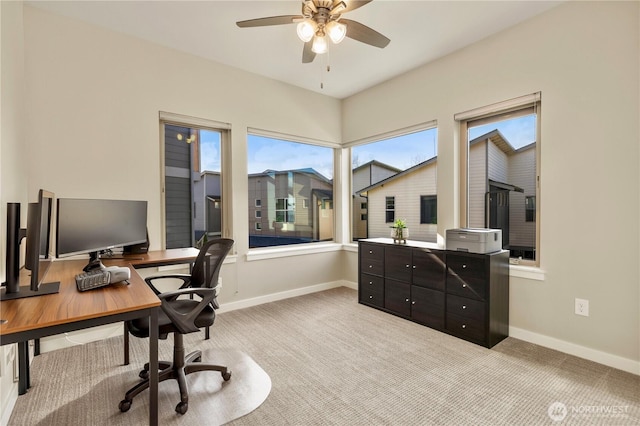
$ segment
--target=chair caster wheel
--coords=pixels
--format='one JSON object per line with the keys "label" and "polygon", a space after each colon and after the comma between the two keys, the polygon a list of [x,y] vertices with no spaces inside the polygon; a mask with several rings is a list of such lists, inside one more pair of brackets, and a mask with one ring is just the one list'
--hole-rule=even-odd
{"label": "chair caster wheel", "polygon": [[231,372],[229,371],[230,372],[222,373],[222,378],[225,380],[223,381],[228,381],[231,377]]}
{"label": "chair caster wheel", "polygon": [[176,412],[180,414],[184,414],[187,412],[188,408],[188,403],[183,402],[179,402],[181,403],[178,403],[175,409]]}
{"label": "chair caster wheel", "polygon": [[147,380],[149,377],[149,371],[147,370],[141,370],[139,374],[139,377],[144,380]]}
{"label": "chair caster wheel", "polygon": [[125,412],[129,410],[131,406],[132,402],[133,401],[122,400],[119,404],[119,408],[121,412]]}

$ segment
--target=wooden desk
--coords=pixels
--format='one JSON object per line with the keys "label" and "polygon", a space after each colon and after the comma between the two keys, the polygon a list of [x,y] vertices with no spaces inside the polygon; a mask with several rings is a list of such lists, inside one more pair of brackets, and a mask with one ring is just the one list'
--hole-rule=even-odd
{"label": "wooden desk", "polygon": [[[108,259],[107,264],[117,264],[129,266],[131,270],[130,284],[116,284],[94,290],[83,292],[78,291],[75,284],[75,275],[81,272],[87,260],[60,260],[53,262],[46,276],[45,282],[60,281],[60,292],[55,294],[10,300],[0,301],[0,314],[5,323],[0,324],[0,345],[18,343],[18,351],[20,372],[19,393],[25,393],[29,386],[28,341],[34,339],[111,323],[125,321],[146,316],[150,317],[150,337],[149,341],[150,359],[150,401],[149,424],[158,425],[158,337],[157,314],[160,301],[134,268],[183,263],[189,263],[197,257],[198,249],[176,249],[126,256],[122,259]],[[21,270],[20,285],[28,285],[29,278],[25,270]]]}

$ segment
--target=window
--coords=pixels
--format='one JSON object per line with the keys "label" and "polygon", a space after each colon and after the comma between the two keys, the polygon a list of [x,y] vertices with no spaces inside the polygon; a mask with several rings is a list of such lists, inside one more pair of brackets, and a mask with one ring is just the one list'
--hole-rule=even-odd
{"label": "window", "polygon": [[437,224],[437,197],[434,195],[427,196],[420,196],[420,224]]}
{"label": "window", "polygon": [[461,155],[463,163],[461,180],[461,226],[502,229],[503,248],[510,251],[511,257],[524,259],[524,264],[538,265],[539,227],[536,220],[539,215],[536,199],[539,195],[540,164],[539,160],[540,144],[539,134],[541,103],[540,92],[456,115],[461,125]]}
{"label": "window", "polygon": [[162,192],[163,204],[164,247],[168,249],[196,246],[208,238],[223,235],[223,225],[230,230],[231,215],[225,210],[229,208],[231,192],[225,190],[223,174],[223,154],[229,142],[229,128],[228,124],[167,113],[160,113],[161,143],[164,163],[163,174],[164,183]]}
{"label": "window", "polygon": [[260,199],[256,199],[255,202],[255,207],[261,207],[261,201]]}
{"label": "window", "polygon": [[385,222],[387,223],[391,223],[395,221],[395,197],[391,196],[393,197],[385,197]]}
{"label": "window", "polygon": [[535,222],[535,215],[536,209],[535,196],[527,196],[525,199],[525,213],[526,221],[529,222]]}
{"label": "window", "polygon": [[[297,141],[292,137],[285,138],[281,135],[261,130],[252,129],[249,133],[247,141],[249,193],[249,200],[260,200],[261,218],[256,220],[250,206],[249,223],[249,244],[250,248],[330,241],[334,238],[333,182],[334,164],[334,151],[339,145],[320,145],[316,142]],[[258,235],[254,222],[260,221],[262,227]]]}
{"label": "window", "polygon": [[262,229],[261,223],[259,222],[255,222],[255,230],[259,231],[260,230]]}
{"label": "window", "polygon": [[260,218],[262,217],[261,210],[256,210],[255,213],[255,218]]}
{"label": "window", "polygon": [[276,222],[284,223],[286,222],[290,223],[294,223],[295,219],[295,201],[292,199],[288,199],[282,198],[276,200]]}
{"label": "window", "polygon": [[437,227],[433,211],[434,222],[422,222],[421,194],[437,194],[437,129],[433,121],[353,143],[345,143],[346,147],[351,148],[352,176],[352,240],[356,241],[363,238],[389,237],[389,224],[398,218],[404,219],[410,229],[412,240],[437,242]]}

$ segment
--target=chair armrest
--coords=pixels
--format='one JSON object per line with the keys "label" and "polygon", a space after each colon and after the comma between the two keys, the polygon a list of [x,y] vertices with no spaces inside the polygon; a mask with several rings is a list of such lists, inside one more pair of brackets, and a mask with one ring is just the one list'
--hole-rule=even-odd
{"label": "chair armrest", "polygon": [[[178,330],[183,334],[199,331],[199,329],[195,324],[195,320],[204,309],[215,300],[215,293],[214,289],[208,288],[186,288],[157,294],[162,303],[161,308]],[[188,296],[196,294],[202,299],[199,302],[190,312],[182,313],[174,309],[171,303],[181,296]]]}
{"label": "chair armrest", "polygon": [[144,279],[148,286],[153,290],[156,295],[160,295],[162,292],[157,289],[153,284],[153,281],[157,281],[165,279],[176,279],[184,281],[179,288],[181,289],[186,287],[190,284],[191,276],[187,274],[171,274],[169,275],[160,275],[148,277]]}

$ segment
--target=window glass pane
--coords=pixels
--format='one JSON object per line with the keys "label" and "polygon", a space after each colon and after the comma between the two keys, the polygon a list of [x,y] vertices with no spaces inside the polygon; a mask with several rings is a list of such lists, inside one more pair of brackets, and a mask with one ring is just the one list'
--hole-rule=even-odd
{"label": "window glass pane", "polygon": [[436,194],[437,162],[437,128],[432,128],[416,132],[352,147],[352,196],[353,200],[352,213],[352,237],[354,241],[364,238],[389,237],[389,224],[398,219],[404,219],[410,229],[411,239],[432,242],[437,241],[437,225],[433,223],[422,223],[421,218],[421,194]]}
{"label": "window glass pane", "polygon": [[470,122],[468,133],[469,146],[468,157],[468,227],[502,229],[503,248],[511,251],[511,256],[535,261],[536,249],[535,204],[536,186],[536,141],[537,117],[535,113],[517,114],[515,118],[484,119],[482,125],[476,127]]}
{"label": "window glass pane", "polygon": [[[260,200],[262,214],[257,217],[255,213],[257,203],[249,203],[249,248],[327,241],[334,240],[333,186],[334,152],[332,148],[248,134],[248,142],[249,200]],[[255,223],[260,223],[259,229]]]}
{"label": "window glass pane", "polygon": [[221,236],[222,224],[221,149],[222,131],[194,127],[164,124],[165,139],[164,144],[165,168],[164,172],[165,184],[165,248],[193,247],[214,236]]}

